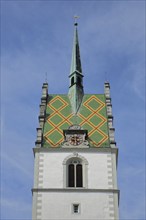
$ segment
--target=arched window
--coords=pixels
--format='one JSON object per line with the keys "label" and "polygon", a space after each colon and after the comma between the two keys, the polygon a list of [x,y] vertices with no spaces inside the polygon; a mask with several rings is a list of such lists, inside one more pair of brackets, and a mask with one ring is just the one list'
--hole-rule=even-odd
{"label": "arched window", "polygon": [[82,187],[87,188],[88,184],[88,171],[87,167],[88,165],[88,161],[82,156],[81,156],[77,153],[70,155],[64,159],[63,164],[63,183],[65,188],[68,187],[76,187],[74,188]]}
{"label": "arched window", "polygon": [[75,160],[71,160],[68,166],[68,187],[83,187],[83,179],[82,172],[83,174],[82,170],[82,166],[81,161],[74,159]]}
{"label": "arched window", "polygon": [[71,87],[74,83],[74,77],[72,77],[71,80]]}

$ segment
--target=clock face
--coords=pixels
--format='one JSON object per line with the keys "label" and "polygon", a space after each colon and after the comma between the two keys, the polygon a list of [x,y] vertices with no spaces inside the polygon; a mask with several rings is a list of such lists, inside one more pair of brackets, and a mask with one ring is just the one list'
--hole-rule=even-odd
{"label": "clock face", "polygon": [[72,135],[70,135],[69,140],[70,144],[75,146],[80,145],[83,141],[83,136],[82,135],[74,134]]}

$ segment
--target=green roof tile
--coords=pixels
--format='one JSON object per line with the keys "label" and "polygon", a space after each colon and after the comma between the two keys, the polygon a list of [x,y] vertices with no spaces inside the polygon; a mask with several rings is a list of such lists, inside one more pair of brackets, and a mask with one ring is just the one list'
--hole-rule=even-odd
{"label": "green roof tile", "polygon": [[80,108],[77,114],[73,114],[70,102],[68,95],[49,95],[47,107],[46,112],[47,112],[47,116],[44,128],[43,136],[44,138],[43,142],[45,147],[59,147],[62,142],[64,141],[63,130],[66,130],[70,126],[74,124],[78,124],[84,129],[88,130],[88,139],[91,147],[109,147],[109,141],[107,121],[105,98],[104,94],[98,94],[100,95],[94,94],[88,94],[84,96]]}

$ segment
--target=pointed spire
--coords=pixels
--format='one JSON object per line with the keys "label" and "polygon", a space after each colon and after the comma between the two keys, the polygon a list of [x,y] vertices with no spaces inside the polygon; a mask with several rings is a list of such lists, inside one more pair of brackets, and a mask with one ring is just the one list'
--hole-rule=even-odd
{"label": "pointed spire", "polygon": [[74,24],[75,27],[74,32],[74,38],[73,45],[72,56],[71,67],[70,71],[70,75],[74,73],[75,72],[77,72],[82,75],[82,70],[80,56],[80,51],[79,47],[78,34],[77,25],[79,24],[75,23]]}
{"label": "pointed spire", "polygon": [[84,95],[83,84],[83,78],[81,64],[80,56],[79,43],[78,38],[77,23],[75,23],[74,26],[75,26],[74,33],[74,39],[73,46],[72,57],[71,68],[69,78],[70,83],[69,90],[69,97],[71,104],[73,113],[77,114],[76,113],[78,112],[81,105],[82,99]]}

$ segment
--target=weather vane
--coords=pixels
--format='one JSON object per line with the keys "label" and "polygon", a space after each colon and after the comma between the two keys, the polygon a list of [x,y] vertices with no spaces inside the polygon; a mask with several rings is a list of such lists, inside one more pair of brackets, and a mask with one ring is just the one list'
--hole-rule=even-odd
{"label": "weather vane", "polygon": [[78,15],[74,15],[74,22],[77,26],[77,19],[80,17]]}
{"label": "weather vane", "polygon": [[45,74],[45,78],[46,84],[48,80],[47,81],[48,76],[47,78],[47,71]]}

